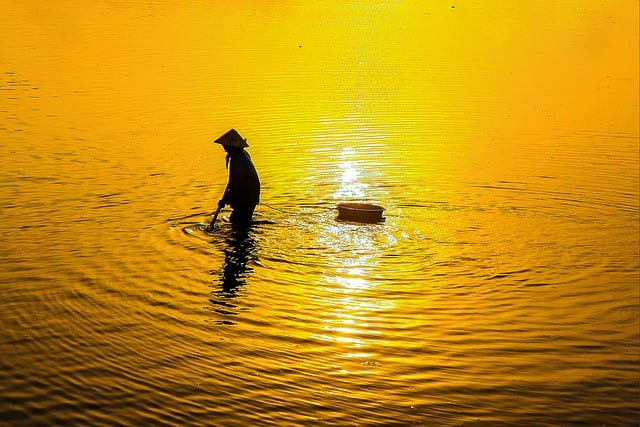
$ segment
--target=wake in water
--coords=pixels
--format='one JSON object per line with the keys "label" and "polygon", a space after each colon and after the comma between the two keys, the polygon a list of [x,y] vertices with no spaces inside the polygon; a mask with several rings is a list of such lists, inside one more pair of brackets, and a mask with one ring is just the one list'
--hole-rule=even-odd
{"label": "wake in water", "polygon": [[[220,217],[212,229],[209,225],[209,221],[203,222],[184,221],[191,218],[202,217],[211,217],[215,212],[200,212],[192,214],[169,218],[165,222],[171,222],[170,229],[181,227],[182,232],[190,236],[203,237],[220,236],[227,235],[231,232],[236,232],[242,229],[237,228],[232,224],[227,216]],[[261,219],[259,214],[254,214],[257,218],[252,221],[247,230],[255,230],[265,225],[273,225],[278,224],[277,220]]]}

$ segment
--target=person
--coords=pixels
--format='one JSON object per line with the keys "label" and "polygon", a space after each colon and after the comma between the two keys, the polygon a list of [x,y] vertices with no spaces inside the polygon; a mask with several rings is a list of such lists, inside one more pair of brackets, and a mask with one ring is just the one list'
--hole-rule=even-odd
{"label": "person", "polygon": [[[258,175],[249,155],[244,149],[249,146],[246,141],[235,129],[232,129],[213,142],[222,145],[227,154],[226,159],[226,166],[229,171],[228,183],[224,193],[218,204],[218,210],[229,204],[233,210],[229,220],[235,225],[246,226],[250,224],[255,207],[259,203],[260,191],[260,183]],[[216,217],[215,215],[209,228],[212,228]]]}

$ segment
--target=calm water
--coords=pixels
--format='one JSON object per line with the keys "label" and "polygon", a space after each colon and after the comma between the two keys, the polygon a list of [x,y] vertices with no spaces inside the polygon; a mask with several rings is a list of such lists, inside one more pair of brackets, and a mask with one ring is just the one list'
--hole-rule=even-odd
{"label": "calm water", "polygon": [[[4,242],[0,247],[0,425],[176,425],[265,426],[312,425],[633,426],[640,417],[639,326],[638,2],[482,2],[249,2],[132,2],[2,2],[0,24],[0,225]],[[263,184],[263,203],[256,211],[257,224],[247,233],[233,233],[224,210],[214,233],[203,232],[227,181],[223,150],[210,142],[233,126],[246,138]],[[370,225],[335,221],[335,204],[349,200],[385,205],[386,222]]]}

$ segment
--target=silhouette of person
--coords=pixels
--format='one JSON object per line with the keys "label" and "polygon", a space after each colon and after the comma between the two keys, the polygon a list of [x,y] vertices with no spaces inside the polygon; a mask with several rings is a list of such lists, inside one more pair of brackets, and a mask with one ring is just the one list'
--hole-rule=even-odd
{"label": "silhouette of person", "polygon": [[[236,226],[246,226],[250,225],[253,213],[256,206],[259,202],[260,190],[260,183],[258,175],[249,155],[245,150],[248,145],[245,138],[244,140],[235,129],[232,129],[213,142],[222,145],[227,154],[226,159],[226,166],[229,170],[228,184],[222,197],[218,203],[218,209],[222,208],[229,204],[233,210],[230,219],[231,223]],[[211,226],[213,226],[213,220]]]}

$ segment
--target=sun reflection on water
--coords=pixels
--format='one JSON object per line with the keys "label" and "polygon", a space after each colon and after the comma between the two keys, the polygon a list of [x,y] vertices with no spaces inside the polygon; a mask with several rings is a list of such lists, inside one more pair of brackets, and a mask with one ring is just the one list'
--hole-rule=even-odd
{"label": "sun reflection on water", "polygon": [[352,160],[355,156],[355,150],[351,147],[344,147],[340,154],[341,161],[339,165],[341,173],[337,174],[339,187],[338,188],[334,195],[337,200],[349,200],[360,199],[364,197],[366,193],[367,187],[359,178],[360,173],[357,161]]}
{"label": "sun reflection on water", "polygon": [[347,270],[350,277],[346,277],[336,276],[335,278],[336,282],[342,285],[344,293],[351,293],[355,291],[367,289],[371,287],[371,283],[359,276],[363,275],[363,269],[359,268],[352,268]]}
{"label": "sun reflection on water", "polygon": [[[378,366],[377,356],[381,347],[386,345],[385,314],[394,307],[394,302],[382,298],[379,287],[381,282],[370,275],[379,267],[380,258],[375,249],[375,232],[373,228],[365,228],[351,224],[339,224],[332,227],[331,239],[325,242],[335,254],[335,267],[326,273],[323,281],[326,285],[326,295],[322,303],[324,309],[320,319],[319,331],[313,338],[330,344],[337,357],[334,374],[373,374],[372,367]],[[344,163],[342,181],[345,185],[357,179],[358,173],[353,164]]]}

